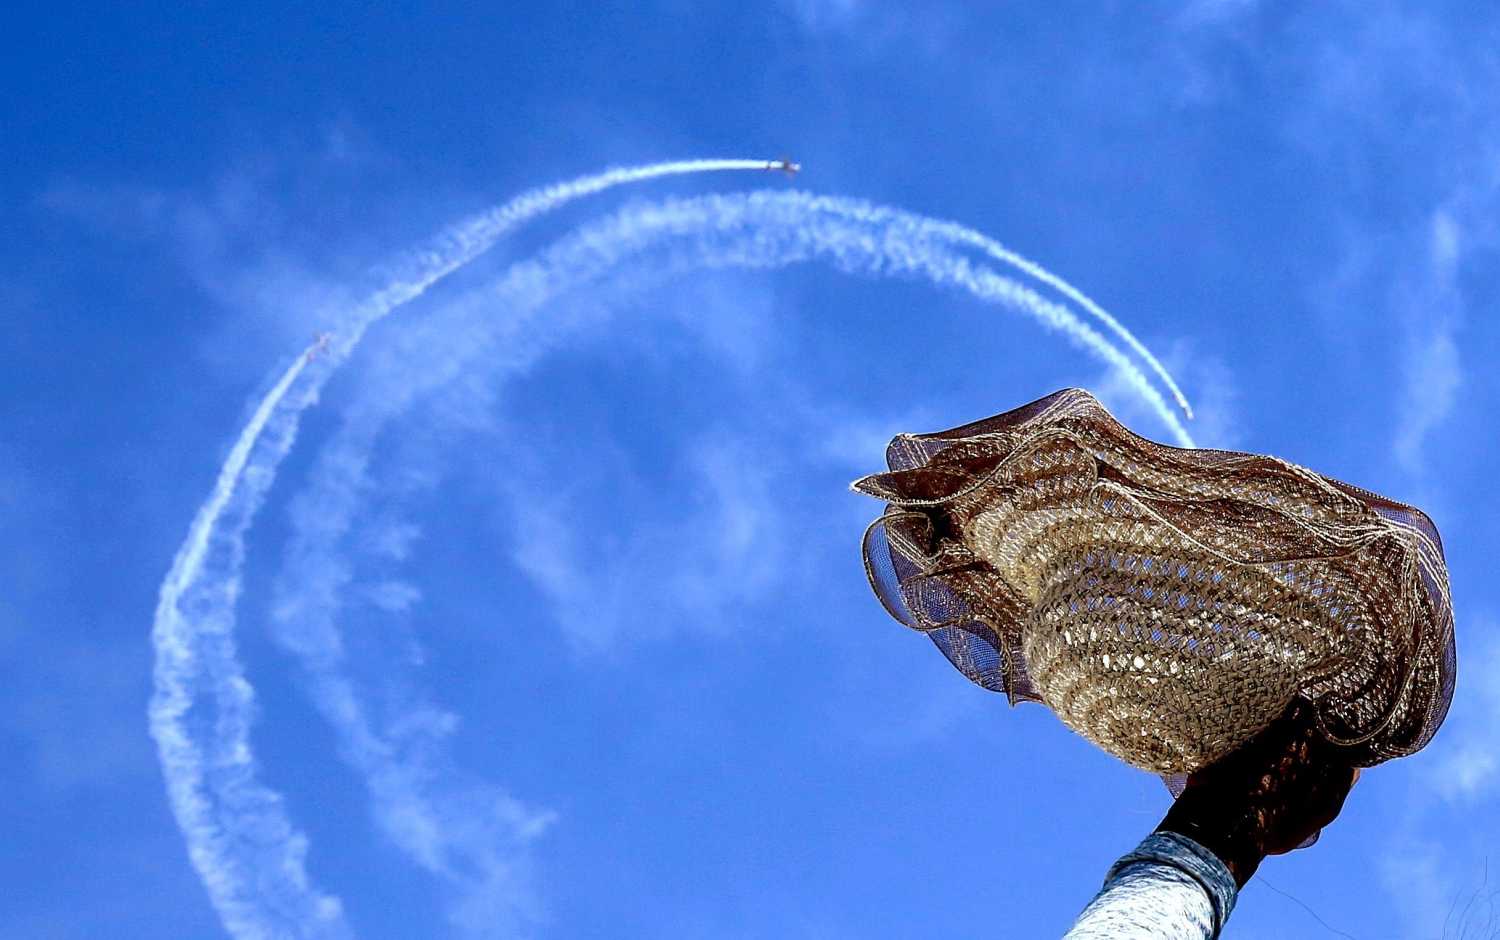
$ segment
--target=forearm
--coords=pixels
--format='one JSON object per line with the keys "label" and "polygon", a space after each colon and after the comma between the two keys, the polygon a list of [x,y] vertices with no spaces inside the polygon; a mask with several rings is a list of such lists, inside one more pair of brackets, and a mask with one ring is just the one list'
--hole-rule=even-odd
{"label": "forearm", "polygon": [[1216,855],[1190,838],[1175,832],[1157,831],[1112,866],[1099,893],[1085,909],[1063,940],[1206,940],[1217,936],[1235,903],[1237,888],[1234,875]]}
{"label": "forearm", "polygon": [[1258,822],[1252,813],[1235,814],[1228,812],[1215,795],[1189,791],[1175,802],[1157,829],[1156,833],[1171,833],[1186,837],[1207,850],[1226,867],[1237,888],[1244,888],[1266,856],[1255,838]]}

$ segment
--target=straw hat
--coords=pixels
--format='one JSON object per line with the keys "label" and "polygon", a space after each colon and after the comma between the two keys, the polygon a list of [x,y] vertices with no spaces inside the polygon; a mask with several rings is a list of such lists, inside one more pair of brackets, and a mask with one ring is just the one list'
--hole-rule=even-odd
{"label": "straw hat", "polygon": [[1354,766],[1368,766],[1421,749],[1443,722],[1452,694],[1457,663],[1447,573],[1437,530],[1423,512],[1270,456],[1168,447],[1133,435],[1084,390],[1067,389],[1013,411],[946,432],[895,437],[886,454],[891,471],[862,478],[853,489],[887,501],[887,511],[866,533],[862,552],[873,588],[893,617],[927,634],[969,679],[1018,701],[1042,701],[1070,728],[1132,765],[1161,774],[1190,773],[1229,753],[1301,699],[1320,733]]}

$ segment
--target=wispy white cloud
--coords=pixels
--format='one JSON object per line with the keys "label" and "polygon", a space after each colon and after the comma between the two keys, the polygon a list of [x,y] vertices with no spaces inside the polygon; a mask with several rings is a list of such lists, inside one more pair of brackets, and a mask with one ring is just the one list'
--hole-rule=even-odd
{"label": "wispy white cloud", "polygon": [[[1310,7],[1276,19],[1278,42],[1268,43],[1257,33],[1260,4],[1246,0],[1193,0],[1180,9],[1177,32],[1193,87],[1203,86],[1205,101],[1221,93],[1214,42],[1230,41],[1265,75],[1309,91],[1288,99],[1278,116],[1284,135],[1319,165],[1384,196],[1380,210],[1351,209],[1344,220],[1345,245],[1323,280],[1309,289],[1315,305],[1345,332],[1347,310],[1374,305],[1383,313],[1385,330],[1400,340],[1385,344],[1391,358],[1374,366],[1395,371],[1401,380],[1392,384],[1392,454],[1397,465],[1413,476],[1427,472],[1432,441],[1444,432],[1460,406],[1468,367],[1464,339],[1469,303],[1463,284],[1464,269],[1495,248],[1493,219],[1500,204],[1495,155],[1500,148],[1495,88],[1500,87],[1500,62],[1486,46],[1448,28],[1423,6],[1398,2]],[[1403,155],[1399,177],[1374,163],[1375,155],[1395,146]],[[1421,208],[1393,217],[1389,208],[1405,202]],[[1422,134],[1413,138],[1410,114],[1421,113]]]}
{"label": "wispy white cloud", "polygon": [[1238,90],[1232,64],[1247,53],[1254,54],[1257,46],[1256,15],[1262,8],[1261,0],[1189,0],[1180,5],[1169,19],[1170,29],[1163,31],[1162,55],[1170,76],[1162,87],[1176,107],[1187,109],[1209,107],[1231,97]]}
{"label": "wispy white cloud", "polygon": [[61,496],[45,478],[28,467],[22,452],[13,444],[0,442],[0,532],[9,540],[7,550],[0,557],[0,576],[4,577],[8,589],[0,592],[0,652],[20,640],[27,628],[22,602],[35,595],[55,580],[58,568],[53,545],[44,535],[47,520],[63,509]]}
{"label": "wispy white cloud", "polygon": [[816,40],[843,40],[846,48],[869,54],[878,54],[897,47],[904,54],[914,51],[927,56],[943,55],[954,47],[955,41],[968,17],[967,12],[930,4],[917,6],[880,0],[777,0],[777,4],[809,38]]}
{"label": "wispy white cloud", "polygon": [[[568,636],[582,648],[598,651],[619,641],[628,629],[634,639],[658,639],[675,624],[690,623],[710,632],[721,632],[738,619],[734,610],[770,594],[786,573],[787,547],[793,538],[786,505],[776,491],[788,467],[749,437],[723,430],[700,438],[682,454],[686,481],[674,498],[658,502],[659,510],[632,513],[629,534],[621,534],[611,521],[577,509],[597,502],[575,498],[580,481],[559,485],[556,472],[534,471],[508,481],[500,513],[519,538],[512,557],[551,602],[553,615]],[[584,474],[620,494],[642,489],[622,456],[609,459],[603,447],[595,446],[596,467]]]}
{"label": "wispy white cloud", "polygon": [[936,409],[931,403],[915,403],[894,414],[878,416],[853,411],[836,403],[825,403],[815,410],[809,409],[801,416],[811,427],[817,428],[814,447],[809,456],[829,463],[854,476],[861,476],[884,467],[886,447],[897,434],[940,430],[940,423]]}
{"label": "wispy white cloud", "polygon": [[381,610],[388,613],[405,613],[422,599],[422,591],[414,585],[407,582],[396,580],[381,580],[364,588],[364,595],[371,603]]}
{"label": "wispy white cloud", "polygon": [[288,212],[285,194],[257,167],[250,165],[224,173],[212,185],[189,190],[134,183],[102,183],[63,179],[55,182],[36,199],[38,207],[94,235],[137,249],[143,246],[159,251],[217,314],[198,351],[201,361],[223,375],[243,377],[246,359],[260,361],[306,342],[310,334],[335,321],[335,312],[351,307],[358,297],[349,291],[350,259],[335,257],[329,243],[311,236],[308,222]]}
{"label": "wispy white cloud", "polygon": [[1180,25],[1194,27],[1222,27],[1255,12],[1261,5],[1260,0],[1188,0],[1181,8],[1177,17]]}
{"label": "wispy white cloud", "polygon": [[1420,938],[1493,937],[1500,926],[1497,890],[1483,860],[1494,840],[1493,815],[1488,810],[1500,792],[1500,767],[1494,757],[1500,750],[1500,733],[1493,719],[1500,709],[1500,646],[1493,616],[1460,616],[1460,668],[1456,693],[1447,721],[1425,750],[1397,769],[1395,782],[1404,788],[1387,824],[1388,834],[1377,868],[1404,928],[1401,936]]}
{"label": "wispy white cloud", "polygon": [[558,818],[554,812],[524,804],[498,786],[478,780],[452,763],[445,743],[459,727],[458,716],[420,700],[402,704],[381,729],[376,727],[354,686],[335,672],[314,677],[314,694],[325,714],[334,720],[340,732],[344,757],[364,775],[371,797],[371,814],[382,832],[423,870],[436,877],[450,895],[449,917],[454,925],[472,936],[509,937],[523,935],[547,916],[533,881],[529,848]]}
{"label": "wispy white cloud", "polygon": [[[1495,107],[1500,79],[1500,60],[1486,47],[1443,25],[1420,5],[1385,2],[1360,6],[1360,16],[1339,18],[1339,29],[1317,28],[1322,20],[1309,14],[1297,56],[1283,71],[1300,76],[1312,92],[1285,113],[1286,134],[1310,155],[1389,197],[1388,206],[1416,205],[1398,215],[1349,213],[1343,257],[1315,291],[1323,305],[1345,310],[1376,298],[1388,318],[1388,330],[1400,340],[1389,345],[1401,380],[1395,387],[1392,453],[1400,468],[1418,477],[1430,469],[1431,442],[1448,426],[1461,403],[1467,368],[1464,339],[1470,301],[1464,286],[1465,270],[1496,250],[1493,219],[1500,200],[1494,156],[1500,149],[1500,120]],[[1400,148],[1403,174],[1396,180],[1371,157],[1388,146]],[[1423,132],[1415,138],[1407,114],[1421,113]]]}
{"label": "wispy white cloud", "polygon": [[[680,280],[659,300],[668,321],[689,338],[701,343],[705,351],[744,377],[762,371],[767,360],[783,343],[778,327],[779,315],[785,308],[775,290],[738,272],[725,272],[713,277]],[[639,344],[660,346],[672,330],[655,331],[651,343]]]}
{"label": "wispy white cloud", "polygon": [[1402,364],[1403,384],[1393,449],[1402,467],[1412,473],[1422,471],[1427,438],[1451,415],[1465,376],[1457,337],[1463,325],[1465,303],[1457,281],[1464,251],[1462,227],[1453,214],[1443,208],[1433,212],[1429,224],[1425,268],[1410,273],[1411,281],[1399,287],[1406,338]]}
{"label": "wispy white cloud", "polygon": [[1437,937],[1451,905],[1453,874],[1446,865],[1442,846],[1429,838],[1411,835],[1402,841],[1400,851],[1386,853],[1380,858],[1378,866],[1379,875],[1387,892],[1401,900],[1397,907],[1405,928],[1400,936],[1414,938]]}
{"label": "wispy white cloud", "polygon": [[1429,775],[1434,778],[1437,790],[1449,799],[1471,801],[1490,790],[1500,767],[1496,752],[1497,741],[1492,737],[1487,741],[1468,741],[1457,747],[1447,749],[1447,753],[1435,758],[1438,762],[1432,769]]}
{"label": "wispy white cloud", "polygon": [[[138,729],[118,721],[122,709],[134,709],[141,699],[145,679],[137,646],[100,643],[84,646],[53,646],[43,661],[35,662],[8,683],[8,705],[0,714],[0,725],[15,734],[21,743],[10,762],[15,771],[32,775],[41,792],[51,799],[70,800],[84,794],[99,795],[155,776],[150,750]],[[35,643],[36,624],[26,631]]]}
{"label": "wispy white cloud", "polygon": [[1460,638],[1462,668],[1452,709],[1439,734],[1428,748],[1426,778],[1434,792],[1455,806],[1470,806],[1491,801],[1500,793],[1500,726],[1494,719],[1500,712],[1500,622],[1491,616],[1465,618]]}
{"label": "wispy white cloud", "polygon": [[783,4],[790,10],[804,28],[816,33],[847,30],[858,24],[862,14],[869,13],[868,4],[862,0],[783,0]]}
{"label": "wispy white cloud", "polygon": [[357,534],[359,550],[371,556],[393,562],[400,562],[406,560],[421,537],[421,528],[412,522],[390,518],[374,518],[366,521]]}
{"label": "wispy white cloud", "polygon": [[1500,934],[1500,889],[1487,856],[1480,859],[1479,852],[1488,850],[1488,844],[1474,844],[1463,837],[1466,826],[1460,821],[1454,829],[1462,835],[1439,838],[1433,831],[1424,831],[1409,820],[1400,822],[1391,846],[1378,858],[1377,870],[1383,886],[1394,901],[1401,930],[1397,936],[1420,940],[1491,940]]}

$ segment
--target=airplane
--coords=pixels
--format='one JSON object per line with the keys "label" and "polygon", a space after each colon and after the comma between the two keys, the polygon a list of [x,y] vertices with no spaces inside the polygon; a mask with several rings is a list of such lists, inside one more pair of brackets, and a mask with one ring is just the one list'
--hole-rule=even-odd
{"label": "airplane", "polygon": [[309,363],[315,360],[319,354],[327,351],[332,338],[333,334],[329,332],[319,332],[314,335],[314,342],[311,348],[307,352],[307,360]]}
{"label": "airplane", "polygon": [[794,162],[788,158],[784,158],[777,160],[768,162],[765,168],[768,171],[778,171],[783,172],[789,177],[795,176],[801,169],[801,164]]}

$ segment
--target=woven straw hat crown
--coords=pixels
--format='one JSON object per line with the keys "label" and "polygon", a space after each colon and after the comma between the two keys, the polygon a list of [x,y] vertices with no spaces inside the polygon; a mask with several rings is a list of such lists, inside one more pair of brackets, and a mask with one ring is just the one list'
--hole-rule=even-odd
{"label": "woven straw hat crown", "polygon": [[1130,764],[1162,774],[1190,773],[1228,754],[1302,698],[1319,730],[1353,765],[1366,766],[1414,752],[1430,740],[1446,714],[1455,678],[1453,622],[1441,542],[1431,521],[1420,511],[1269,456],[1165,446],[1131,434],[1088,392],[1069,388],[1011,412],[943,433],[897,436],[886,451],[890,471],[858,480],[853,488],[889,503],[864,540],[864,557],[873,588],[894,617],[927,634],[967,677],[1016,701],[1043,701],[1066,725]]}

